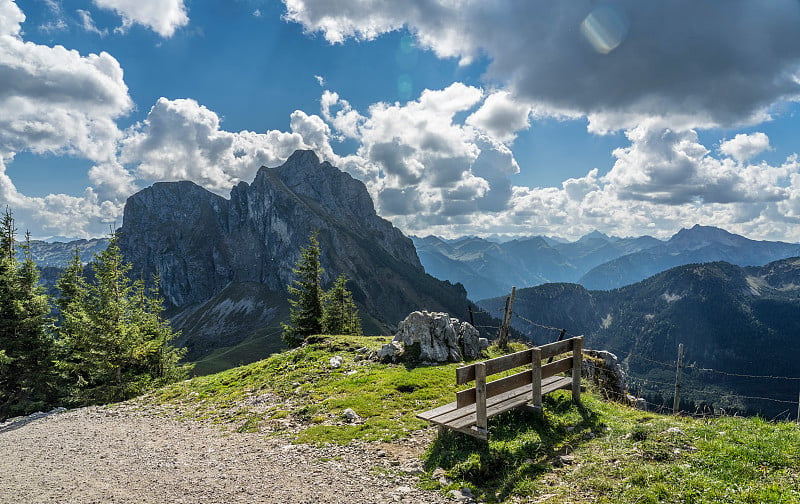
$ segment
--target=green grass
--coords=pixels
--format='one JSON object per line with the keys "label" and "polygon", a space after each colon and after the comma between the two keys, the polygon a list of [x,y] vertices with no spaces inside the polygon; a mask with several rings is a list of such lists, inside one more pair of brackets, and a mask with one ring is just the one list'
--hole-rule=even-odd
{"label": "green grass", "polygon": [[198,376],[207,375],[258,361],[270,355],[284,350],[286,346],[281,339],[282,328],[278,326],[272,326],[251,336],[234,346],[220,348],[215,350],[199,360],[194,362],[193,375]]}
{"label": "green grass", "polygon": [[[546,397],[542,416],[514,410],[489,420],[490,440],[488,444],[452,431],[436,437],[423,457],[427,474],[422,483],[428,488],[445,490],[469,486],[479,498],[489,502],[500,502],[520,497],[525,501],[556,503],[800,503],[800,428],[796,424],[767,422],[758,418],[726,418],[698,420],[658,415],[603,401],[588,392],[579,405],[572,402],[568,393],[558,392]],[[178,409],[186,418],[202,418],[225,425],[234,431],[278,434],[303,443],[349,443],[355,440],[390,441],[427,426],[414,414],[454,400],[454,364],[422,367],[378,363],[365,359],[364,347],[374,351],[390,338],[336,337],[317,337],[310,345],[272,356],[260,362],[165,387],[142,399],[144,404]],[[254,398],[266,395],[279,398],[269,409],[248,406]],[[344,409],[352,408],[364,421],[350,424],[343,419]],[[329,360],[333,355],[343,356],[343,367],[331,370]],[[431,476],[441,467],[449,481]],[[299,428],[282,430],[289,419]]]}
{"label": "green grass", "polygon": [[[663,503],[800,503],[800,428],[795,424],[775,424],[756,418],[726,418],[698,420],[657,415],[602,401],[591,395],[585,395],[581,405],[574,405],[567,393],[559,392],[546,398],[542,418],[514,411],[491,419],[489,425],[491,437],[488,445],[453,433],[438,438],[429,449],[425,466],[431,472],[437,467],[444,468],[451,479],[470,485],[474,492],[490,502],[501,501],[515,495],[525,495],[535,500],[547,498],[544,502]],[[566,455],[570,457],[566,465],[560,461]]]}
{"label": "green grass", "polygon": [[[294,441],[312,443],[348,443],[356,439],[389,441],[428,425],[415,417],[416,412],[431,408],[453,391],[454,365],[411,368],[395,364],[380,364],[366,359],[367,353],[376,350],[391,338],[385,337],[336,337],[318,337],[315,343],[274,355],[256,363],[171,385],[144,397],[145,402],[176,405],[185,417],[199,418],[236,426],[247,421],[251,430],[255,422],[268,427],[279,427],[281,422],[273,422],[289,416],[304,424],[304,428],[293,436]],[[241,404],[247,398],[264,394],[278,395],[291,404],[291,411],[276,409],[258,413]],[[348,408],[354,410],[364,421],[359,423],[344,422],[343,413]],[[341,355],[345,361],[339,369],[331,369],[330,358],[335,355]]]}

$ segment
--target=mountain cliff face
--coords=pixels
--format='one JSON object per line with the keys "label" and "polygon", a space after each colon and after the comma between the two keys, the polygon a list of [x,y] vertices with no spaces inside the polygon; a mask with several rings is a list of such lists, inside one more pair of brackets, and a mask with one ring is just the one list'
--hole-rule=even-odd
{"label": "mountain cliff face", "polygon": [[[603,348],[618,354],[644,395],[671,397],[675,374],[674,364],[664,366],[657,363],[675,363],[678,343],[686,345],[686,363],[728,374],[686,370],[682,396],[688,401],[752,413],[759,412],[771,418],[785,408],[785,403],[748,399],[754,397],[765,397],[783,401],[797,401],[797,381],[739,378],[734,374],[798,377],[796,357],[800,349],[800,258],[795,257],[759,266],[742,267],[723,262],[683,265],[666,271],[640,282],[610,291],[592,291],[575,284],[549,284],[517,291],[514,312],[520,316],[512,319],[512,325],[538,343],[553,341],[559,333],[540,326],[565,327],[570,334],[584,334],[589,348]],[[492,310],[503,306],[504,297],[480,302],[483,309]],[[525,319],[535,322],[541,326],[530,325]]]}
{"label": "mountain cliff face", "polygon": [[[419,309],[447,311],[461,317],[468,307],[464,287],[435,279],[424,272],[412,242],[388,222],[377,215],[364,184],[327,163],[321,163],[312,151],[298,151],[278,168],[261,167],[251,185],[243,182],[233,188],[229,201],[190,182],[158,183],[130,197],[125,208],[120,244],[124,256],[146,279],[158,273],[171,317],[178,322],[194,318],[186,315],[186,310],[194,310],[234,284],[258,283],[273,293],[283,293],[293,279],[292,269],[313,228],[318,230],[322,253],[323,285],[327,286],[342,272],[350,278],[349,287],[361,309],[365,331],[389,333],[409,312]],[[214,342],[192,330],[196,323],[177,327],[192,333],[186,336],[192,358],[220,344],[232,344],[244,337],[229,319],[223,329],[224,337],[214,336]],[[264,323],[269,323],[268,313],[285,313],[285,307],[271,311],[268,305],[252,308],[263,315]],[[243,300],[236,298],[225,302],[241,304]]]}

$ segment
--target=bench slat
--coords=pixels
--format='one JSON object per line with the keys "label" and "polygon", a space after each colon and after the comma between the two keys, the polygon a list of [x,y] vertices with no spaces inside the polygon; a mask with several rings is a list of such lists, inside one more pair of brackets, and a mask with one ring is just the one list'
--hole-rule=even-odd
{"label": "bench slat", "polygon": [[548,380],[544,380],[543,379],[543,384],[542,391],[543,395],[561,389],[568,389],[572,387],[572,377],[551,377],[549,380],[553,380],[545,385],[544,382]]}
{"label": "bench slat", "polygon": [[543,345],[539,347],[542,351],[542,359],[545,359],[556,356],[563,353],[570,352],[572,349],[575,338],[571,338],[569,339],[555,342]]}
{"label": "bench slat", "polygon": [[572,369],[573,361],[573,357],[568,357],[542,366],[542,378],[553,376],[560,373],[565,372]]}
{"label": "bench slat", "polygon": [[[521,386],[502,395],[495,396],[490,404],[487,403],[487,416],[491,417],[526,404],[532,399],[532,395],[530,387],[526,386]],[[548,393],[557,390],[571,387],[572,382],[570,377],[552,377],[543,381],[543,393]],[[471,414],[461,416],[457,419],[445,424],[449,427],[457,429],[466,427],[475,423],[475,415]]]}
{"label": "bench slat", "polygon": [[[519,405],[526,403],[531,389],[527,386],[523,386],[518,388],[492,397],[490,401],[487,401],[487,417],[489,412],[495,410],[497,405],[503,403],[512,403]],[[449,427],[460,428],[470,425],[473,425],[476,421],[475,404],[462,408],[464,414],[456,413],[445,415],[439,418],[441,422]]]}
{"label": "bench slat", "polygon": [[430,419],[453,410],[457,409],[457,402],[452,402],[447,404],[446,404],[428,411],[423,412],[416,415],[416,417],[426,420],[430,420]]}
{"label": "bench slat", "polygon": [[[486,384],[486,392],[488,397],[494,396],[501,393],[518,387],[524,385],[532,384],[532,375],[531,371],[527,370],[519,373],[490,382]],[[476,393],[475,388],[471,388],[456,393],[457,398],[456,403],[459,408],[476,402]]]}
{"label": "bench slat", "polygon": [[[434,423],[457,429],[476,424],[476,408],[474,403],[461,408],[456,408],[454,402],[426,412],[418,414],[418,417]],[[531,388],[524,385],[487,399],[487,416],[492,416],[507,410],[527,403],[531,398]],[[571,387],[571,378],[565,377],[551,377],[542,380],[542,390],[544,394],[563,388]],[[504,403],[514,403],[513,407]]]}
{"label": "bench slat", "polygon": [[[484,361],[486,368],[486,375],[489,376],[504,371],[532,363],[531,353],[530,349],[521,351]],[[475,380],[475,364],[463,366],[456,369],[456,382],[458,386]]]}

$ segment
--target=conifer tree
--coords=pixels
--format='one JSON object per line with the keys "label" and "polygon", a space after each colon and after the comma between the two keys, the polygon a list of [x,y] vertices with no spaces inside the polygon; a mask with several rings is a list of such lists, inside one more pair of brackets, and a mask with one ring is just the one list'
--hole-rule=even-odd
{"label": "conifer tree", "polygon": [[185,352],[170,345],[176,336],[162,316],[162,301],[157,292],[158,284],[152,289],[147,289],[141,280],[131,281],[128,275],[131,266],[123,260],[118,244],[118,236],[113,233],[107,249],[96,255],[92,267],[95,282],[87,283],[82,276],[82,265],[77,253],[58,283],[61,294],[57,302],[62,318],[59,331],[62,341],[63,353],[58,365],[69,381],[70,400],[77,404],[103,403],[128,399],[148,389],[186,376],[188,368],[177,363]]}
{"label": "conifer tree", "polygon": [[345,274],[341,274],[337,279],[331,289],[326,292],[323,297],[323,313],[321,323],[323,332],[327,334],[362,335],[359,315],[351,293],[346,286],[348,280]]}
{"label": "conifer tree", "polygon": [[0,223],[0,420],[10,416],[26,414],[52,406],[57,401],[58,389],[57,376],[53,368],[54,342],[51,332],[52,323],[49,317],[50,305],[42,287],[38,285],[39,273],[31,257],[29,233],[22,247],[26,258],[20,263],[16,256],[16,231],[12,215],[7,207]]}
{"label": "conifer tree", "polygon": [[316,230],[313,230],[309,238],[309,246],[301,248],[301,256],[293,269],[295,277],[293,285],[287,287],[290,295],[290,320],[288,324],[283,324],[283,330],[282,339],[291,346],[299,346],[309,335],[321,333],[322,302],[321,276],[323,272],[320,262],[320,249]]}
{"label": "conifer tree", "polygon": [[59,310],[59,318],[56,330],[58,335],[59,358],[56,363],[57,368],[61,371],[66,379],[65,392],[68,399],[80,404],[76,399],[79,395],[78,391],[89,382],[86,377],[88,371],[86,363],[93,358],[93,346],[90,338],[91,330],[90,321],[85,310],[88,287],[84,277],[84,265],[81,260],[77,247],[72,259],[57,282],[56,286],[60,295],[55,299],[55,303]]}

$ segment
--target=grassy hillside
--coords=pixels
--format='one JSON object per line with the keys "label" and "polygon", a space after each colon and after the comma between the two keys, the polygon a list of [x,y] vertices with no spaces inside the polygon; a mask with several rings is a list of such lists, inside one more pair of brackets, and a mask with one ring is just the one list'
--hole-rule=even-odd
{"label": "grassy hillside", "polygon": [[[758,418],[722,418],[697,420],[656,415],[601,400],[589,391],[580,405],[573,404],[567,393],[547,396],[542,417],[515,411],[490,419],[490,443],[486,444],[454,432],[436,437],[425,454],[426,486],[444,491],[469,486],[478,497],[490,502],[516,501],[558,503],[644,503],[648,502],[741,503],[800,503],[800,428],[796,424],[767,422]],[[415,368],[371,361],[366,357],[389,338],[321,336],[305,347],[280,353],[255,363],[168,386],[139,400],[144,408],[154,408],[189,419],[204,419],[233,430],[285,437],[304,443],[349,443],[355,441],[389,441],[408,436],[411,431],[426,428],[426,423],[414,417],[415,413],[453,400],[455,364]],[[351,423],[343,415],[346,408],[352,408],[362,419]],[[329,360],[336,355],[343,357],[343,365],[333,370]]]}

